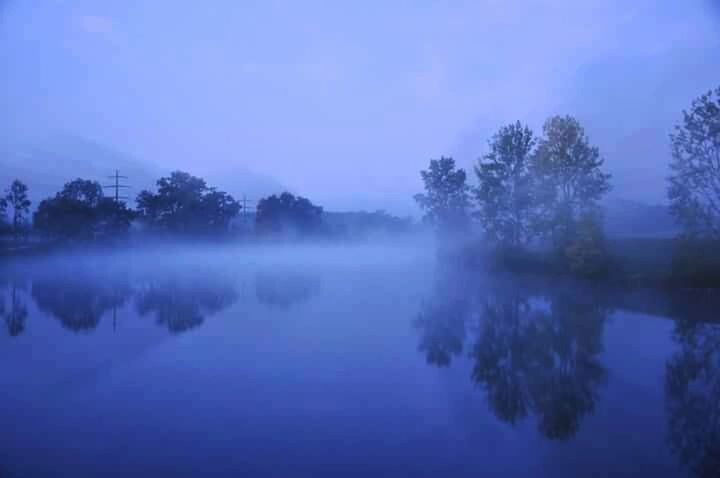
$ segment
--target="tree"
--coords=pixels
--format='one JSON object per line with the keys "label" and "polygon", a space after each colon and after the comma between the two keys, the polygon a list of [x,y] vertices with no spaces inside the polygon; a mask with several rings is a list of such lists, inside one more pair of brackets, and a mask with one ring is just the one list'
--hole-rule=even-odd
{"label": "tree", "polygon": [[532,222],[534,207],[532,196],[532,177],[529,169],[531,157],[536,141],[531,130],[519,122],[502,127],[489,142],[490,150],[479,162],[475,169],[480,185],[474,192],[480,208],[478,214],[483,226],[490,237],[504,245],[515,247],[527,242],[532,236]]}
{"label": "tree", "polygon": [[163,177],[157,181],[158,192],[142,191],[137,198],[138,210],[141,218],[149,225],[154,228],[175,233],[194,234],[221,233],[228,231],[231,220],[239,213],[241,206],[231,195],[208,186],[204,180],[181,171],[175,171],[168,177]]}
{"label": "tree", "polygon": [[315,205],[308,199],[300,196],[295,196],[288,192],[283,192],[280,196],[272,195],[262,199],[258,202],[255,222],[257,231],[262,234],[286,234],[307,235],[317,233],[321,230],[323,223],[323,208]]}
{"label": "tree", "polygon": [[597,147],[591,145],[582,127],[576,119],[570,116],[555,116],[548,119],[543,126],[543,136],[540,140],[532,161],[531,169],[535,177],[535,198],[538,209],[536,224],[539,233],[552,237],[555,246],[563,250],[573,240],[579,219],[588,215],[597,218],[598,201],[610,190],[610,175],[603,172],[601,168],[604,162]]}
{"label": "tree", "polygon": [[27,195],[28,187],[16,178],[8,189],[5,198],[6,204],[10,206],[13,210],[12,224],[14,237],[17,238],[24,223],[26,215],[28,214],[31,203]]}
{"label": "tree", "polygon": [[457,168],[454,159],[447,157],[442,157],[438,160],[431,160],[428,169],[420,172],[424,184],[425,194],[415,194],[414,198],[425,213],[424,219],[429,222],[445,230],[452,230],[465,227],[468,221],[468,212],[470,203],[469,196],[469,188],[466,182],[466,172],[461,168]]}
{"label": "tree", "polygon": [[5,216],[7,208],[7,202],[4,197],[0,197],[0,231],[2,227],[3,228],[4,228]]}
{"label": "tree", "polygon": [[608,271],[607,252],[605,245],[605,236],[599,216],[599,211],[589,211],[584,213],[578,218],[573,239],[564,250],[564,260],[569,269],[573,274],[586,278],[599,278]]}
{"label": "tree", "polygon": [[413,227],[413,221],[411,217],[400,217],[392,215],[383,210],[379,210],[372,212],[362,211],[340,212],[326,212],[323,220],[335,237],[356,238],[367,239],[371,237],[386,235],[402,234],[410,232]]}
{"label": "tree", "polygon": [[671,135],[672,160],[670,165],[672,173],[669,179],[668,194],[672,213],[689,236],[720,240],[720,87],[693,100],[689,111],[683,111],[683,119]]}
{"label": "tree", "polygon": [[49,235],[67,239],[92,239],[115,236],[128,230],[133,216],[133,211],[129,210],[125,204],[103,196],[103,191],[101,186],[98,182],[80,179],[76,179],[66,184],[63,189],[53,198],[43,200],[39,205],[33,219],[35,227],[39,230]]}

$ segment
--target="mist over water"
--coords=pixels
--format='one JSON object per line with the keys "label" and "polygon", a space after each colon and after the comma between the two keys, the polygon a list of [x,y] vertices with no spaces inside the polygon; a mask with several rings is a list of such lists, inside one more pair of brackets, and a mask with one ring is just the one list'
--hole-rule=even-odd
{"label": "mist over water", "polygon": [[11,476],[95,476],[109,469],[122,476],[139,471],[180,476],[217,473],[223,476],[331,476],[393,473],[398,476],[476,476],[480,472],[526,476],[587,476],[598,471],[663,476],[705,476],[717,469],[718,429],[712,419],[720,389],[720,332],[716,322],[695,319],[700,308],[689,300],[666,298],[666,308],[653,295],[633,297],[611,288],[590,288],[580,283],[470,273],[449,258],[427,254],[427,244],[387,244],[230,247],[193,247],[167,244],[163,248],[17,259],[2,264],[0,349],[2,401],[0,427],[13,432],[0,434],[3,472]]}
{"label": "mist over water", "polygon": [[142,0],[0,0],[0,478],[137,476],[346,477],[720,477],[720,61],[720,0],[546,0],[447,2],[210,1]]}

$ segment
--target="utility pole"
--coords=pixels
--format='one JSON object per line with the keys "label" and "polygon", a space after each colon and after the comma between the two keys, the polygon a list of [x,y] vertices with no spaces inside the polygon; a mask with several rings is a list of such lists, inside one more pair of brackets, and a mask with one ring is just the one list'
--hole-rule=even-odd
{"label": "utility pole", "polygon": [[245,194],[243,194],[242,199],[242,207],[243,223],[245,227],[247,227],[248,209],[248,203],[252,203],[257,201],[248,199]]}
{"label": "utility pole", "polygon": [[113,176],[108,176],[108,178],[114,180],[114,184],[106,185],[102,186],[105,188],[112,189],[114,190],[114,199],[116,203],[123,201],[127,201],[128,197],[120,194],[120,190],[125,188],[129,188],[131,186],[121,184],[121,179],[128,179],[128,177],[120,175],[118,169]]}

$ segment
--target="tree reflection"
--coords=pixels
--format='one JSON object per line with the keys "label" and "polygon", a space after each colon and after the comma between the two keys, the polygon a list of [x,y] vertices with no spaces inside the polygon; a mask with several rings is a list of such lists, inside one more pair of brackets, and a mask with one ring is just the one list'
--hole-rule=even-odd
{"label": "tree reflection", "polygon": [[24,331],[28,313],[28,309],[26,304],[22,297],[22,293],[27,289],[25,280],[21,275],[7,274],[4,279],[0,279],[0,286],[6,290],[8,302],[7,305],[1,289],[0,290],[0,314],[6,326],[9,336],[14,337],[18,336]]}
{"label": "tree reflection", "polygon": [[21,334],[25,329],[25,324],[27,319],[28,313],[27,305],[21,299],[18,289],[24,289],[23,285],[13,282],[11,286],[10,295],[10,302],[8,312],[0,311],[4,318],[9,335],[15,337]]}
{"label": "tree reflection", "polygon": [[140,315],[154,315],[158,323],[173,333],[183,332],[202,324],[206,316],[213,314],[231,305],[238,298],[234,282],[221,271],[203,268],[166,266],[161,268],[149,268],[135,269],[124,263],[119,262],[96,265],[83,262],[72,264],[62,262],[59,267],[49,267],[33,280],[32,297],[41,310],[60,320],[64,327],[77,332],[93,330],[105,314],[112,311],[114,320],[116,312],[127,304],[131,299],[135,299],[135,308]]}
{"label": "tree reflection", "polygon": [[444,366],[449,365],[453,356],[460,356],[465,346],[472,361],[472,378],[484,391],[491,410],[500,420],[513,425],[530,415],[535,415],[541,434],[550,439],[566,440],[574,436],[579,427],[582,417],[594,411],[599,388],[605,382],[607,371],[598,359],[602,349],[602,332],[609,311],[600,297],[578,287],[551,289],[534,289],[518,282],[485,286],[483,292],[464,302],[455,299],[443,300],[444,294],[437,295],[435,300],[424,305],[415,323],[421,332],[419,349],[424,352],[429,363]]}
{"label": "tree reflection", "polygon": [[120,269],[98,270],[82,264],[65,269],[57,268],[61,272],[42,275],[33,280],[32,297],[40,309],[58,319],[64,327],[75,332],[90,331],[97,327],[102,317],[107,312],[122,307],[132,294],[127,272]]}
{"label": "tree reflection", "polygon": [[489,405],[498,418],[512,424],[527,416],[531,406],[527,378],[538,374],[536,369],[540,366],[539,356],[542,351],[539,338],[540,332],[537,322],[539,313],[531,308],[527,298],[518,293],[514,293],[501,299],[489,298],[481,306],[482,320],[478,337],[471,353],[474,363],[472,378],[485,389]]}
{"label": "tree reflection", "polygon": [[539,374],[540,381],[531,393],[537,414],[540,418],[539,427],[547,437],[555,439],[566,439],[572,437],[577,431],[581,417],[594,412],[599,386],[605,382],[607,371],[599,360],[599,355],[602,351],[602,333],[609,310],[590,292],[562,290],[551,299],[551,311],[546,320],[541,322],[546,353],[541,356],[545,364],[544,373]]}
{"label": "tree reflection", "polygon": [[413,322],[420,335],[418,350],[425,355],[427,363],[441,367],[449,367],[453,359],[462,355],[468,335],[468,326],[473,313],[473,301],[474,295],[470,292],[476,287],[472,280],[458,280],[453,267],[439,266],[436,271],[436,277],[442,278],[434,284],[434,293],[430,299],[423,301],[420,311]]}
{"label": "tree reflection", "polygon": [[666,368],[666,402],[670,443],[672,450],[679,458],[696,476],[703,478],[720,476],[720,324],[704,323],[681,319],[676,322],[674,337],[680,348],[668,362]]}
{"label": "tree reflection", "polygon": [[320,281],[319,277],[309,274],[292,271],[274,271],[272,272],[261,272],[256,275],[255,288],[256,297],[259,302],[267,305],[285,308],[307,301],[320,290]]}
{"label": "tree reflection", "polygon": [[466,335],[466,323],[467,303],[461,300],[448,300],[446,301],[432,301],[425,304],[415,321],[415,327],[420,330],[421,336],[419,350],[425,354],[427,363],[443,367],[450,366],[453,356],[458,356],[462,353]]}
{"label": "tree reflection", "polygon": [[214,314],[230,306],[237,300],[238,296],[234,281],[217,271],[207,271],[189,270],[187,271],[174,271],[158,276],[148,278],[138,292],[136,306],[138,313],[144,316],[152,313],[159,324],[165,327],[172,333],[180,333],[196,327],[202,324],[207,316]]}

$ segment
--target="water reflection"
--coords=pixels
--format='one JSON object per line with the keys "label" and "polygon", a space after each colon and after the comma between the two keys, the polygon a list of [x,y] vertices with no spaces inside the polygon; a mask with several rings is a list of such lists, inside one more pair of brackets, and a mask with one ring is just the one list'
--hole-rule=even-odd
{"label": "water reflection", "polygon": [[419,334],[419,349],[429,364],[446,368],[456,360],[469,360],[471,368],[470,378],[483,391],[490,410],[501,421],[512,426],[533,417],[542,436],[554,440],[568,440],[577,434],[584,417],[594,413],[609,373],[602,361],[604,329],[614,304],[643,314],[658,310],[673,314],[675,322],[674,340],[679,348],[666,363],[665,391],[670,449],[695,477],[706,478],[720,476],[720,324],[710,311],[715,310],[703,291],[679,291],[658,296],[630,291],[609,290],[578,284],[550,283],[501,277],[475,280],[461,274],[444,274],[433,290],[431,297],[423,302],[413,323]]}
{"label": "water reflection", "polygon": [[318,294],[321,283],[319,275],[276,266],[272,269],[240,270],[219,263],[200,264],[193,259],[188,263],[168,262],[152,267],[143,264],[113,260],[64,258],[51,260],[34,267],[8,268],[0,276],[0,316],[11,336],[20,335],[25,329],[29,313],[27,303],[30,298],[41,312],[59,321],[63,328],[76,333],[87,333],[96,329],[103,319],[112,317],[114,330],[120,315],[133,315],[150,318],[174,335],[199,327],[209,317],[229,308],[240,299],[242,287],[248,276],[254,279],[255,299],[262,304],[283,309],[308,301]]}
{"label": "water reflection", "polygon": [[441,300],[433,299],[424,304],[415,321],[415,326],[421,333],[419,350],[425,354],[428,363],[442,367],[446,367],[451,364],[453,357],[461,355],[466,339],[466,325],[468,310],[468,302],[457,297],[456,299]]}
{"label": "water reflection", "polygon": [[[440,366],[449,366],[453,357],[462,357],[464,349],[472,364],[471,378],[485,393],[490,409],[502,421],[513,425],[530,415],[535,416],[541,433],[547,438],[563,440],[573,437],[578,430],[582,417],[594,412],[599,390],[606,380],[607,371],[598,358],[603,349],[602,332],[610,310],[602,298],[588,290],[577,286],[542,289],[518,282],[500,281],[493,284],[480,284],[477,293],[462,298],[454,294],[447,295],[448,288],[440,284],[433,299],[424,304],[415,323],[421,334],[419,350],[424,353],[428,362]],[[462,282],[454,279],[451,284]]]}
{"label": "water reflection", "polygon": [[[603,292],[596,287],[572,283],[549,283],[505,277],[476,277],[444,272],[414,318],[418,347],[427,363],[438,367],[467,366],[469,383],[477,386],[477,398],[486,401],[493,415],[509,427],[535,423],[541,436],[554,440],[568,440],[575,436],[598,406],[611,373],[603,362],[603,336],[611,310],[617,307],[658,315],[676,314],[674,340],[677,348],[666,362],[665,391],[668,444],[677,457],[698,477],[720,476],[720,324],[708,322],[708,297],[662,294],[663,302],[654,295]],[[167,263],[154,267],[110,261],[81,261],[44,264],[40,267],[0,273],[0,317],[9,337],[23,336],[35,321],[36,307],[73,332],[89,332],[117,312],[119,316],[136,316],[138,323],[153,329],[153,322],[174,335],[195,329],[241,300],[239,284],[248,283],[251,293],[246,299],[285,310],[314,299],[321,290],[320,274],[284,267],[239,269],[191,257],[191,263]],[[620,329],[608,329],[608,358],[614,353],[611,340]],[[348,310],[341,296],[326,295],[338,304],[338,310]],[[654,398],[662,396],[663,389],[651,389]],[[665,365],[667,354],[652,363]],[[638,358],[629,353],[627,360],[630,364]],[[625,384],[609,383],[616,391]],[[387,310],[388,320],[393,320],[392,310]],[[647,345],[638,337],[638,347]]]}
{"label": "water reflection", "polygon": [[76,265],[66,269],[58,267],[44,273],[32,280],[32,297],[39,308],[44,312],[59,320],[63,327],[75,332],[90,331],[97,327],[102,317],[108,312],[123,306],[133,293],[127,270],[120,268],[100,268],[83,265]]}
{"label": "water reflection", "polygon": [[255,282],[255,291],[257,300],[261,303],[282,308],[287,308],[307,301],[319,291],[320,285],[320,280],[318,276],[291,270],[281,270],[279,271],[264,271],[257,274]]}
{"label": "water reflection", "polygon": [[207,269],[199,270],[195,269],[174,271],[146,279],[137,292],[136,309],[141,316],[153,315],[156,319],[157,323],[165,327],[172,333],[180,333],[196,327],[203,323],[206,316],[215,314],[232,305],[238,298],[236,283],[222,271]]}
{"label": "water reflection", "polygon": [[12,278],[6,284],[8,292],[8,305],[6,306],[4,297],[0,293],[0,315],[4,320],[8,333],[12,337],[17,337],[24,331],[28,313],[27,305],[22,297],[22,293],[26,291],[26,286],[25,282],[17,278]]}
{"label": "water reflection", "polygon": [[677,320],[674,337],[680,349],[667,362],[665,387],[669,437],[670,446],[679,459],[698,477],[707,478],[720,476],[720,324],[700,323],[691,317]]}
{"label": "water reflection", "polygon": [[59,321],[63,328],[76,333],[87,333],[93,331],[104,317],[112,317],[114,329],[118,316],[129,311],[141,316],[154,317],[157,323],[172,333],[180,333],[201,325],[207,317],[226,309],[236,302],[239,296],[236,278],[224,267],[185,267],[181,265],[166,265],[161,268],[139,268],[124,263],[107,261],[99,262],[63,260],[40,267],[5,271],[4,280],[0,279],[0,316],[10,336],[18,336],[25,330],[29,313],[27,300],[31,299],[42,313]]}

